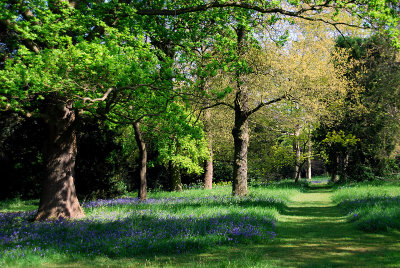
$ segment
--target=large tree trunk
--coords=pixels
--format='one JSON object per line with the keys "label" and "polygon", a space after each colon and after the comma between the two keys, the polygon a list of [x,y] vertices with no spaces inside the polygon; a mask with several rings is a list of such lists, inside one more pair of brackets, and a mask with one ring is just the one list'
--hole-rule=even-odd
{"label": "large tree trunk", "polygon": [[145,143],[141,134],[140,128],[140,124],[136,121],[133,125],[134,129],[135,137],[139,150],[139,181],[138,198],[141,200],[146,200],[147,198],[147,177],[146,173],[147,167],[147,154],[146,143]]}
{"label": "large tree trunk", "polygon": [[[234,102],[235,119],[232,133],[234,141],[234,150],[232,194],[236,196],[242,196],[247,195],[247,157],[249,141],[249,132],[248,119],[250,115],[249,98],[248,88],[245,81],[242,79],[240,70],[238,70],[236,74],[236,94]],[[236,29],[237,37],[237,52],[240,56],[244,55],[246,46],[245,38],[246,30],[240,26]]]}
{"label": "large tree trunk", "polygon": [[46,140],[45,154],[46,168],[46,177],[43,184],[39,207],[36,218],[36,220],[42,220],[64,218],[76,218],[83,217],[84,213],[80,206],[76,193],[74,182],[74,171],[77,148],[76,143],[76,136],[74,127],[75,119],[75,112],[72,107],[72,103],[66,101],[60,98],[54,97],[50,102],[45,113],[45,117],[48,127],[48,136]]}
{"label": "large tree trunk", "polygon": [[235,116],[234,127],[232,131],[234,142],[234,152],[233,171],[233,175],[232,194],[236,196],[242,196],[247,195],[247,157],[249,141],[248,111],[248,99],[247,92],[246,88],[243,88],[237,96],[237,100],[235,102]]}
{"label": "large tree trunk", "polygon": [[213,138],[211,126],[211,113],[209,109],[208,109],[204,111],[205,121],[205,131],[206,135],[208,138],[208,147],[210,155],[208,159],[205,162],[204,183],[204,188],[207,189],[212,189],[213,169]]}
{"label": "large tree trunk", "polygon": [[240,120],[241,121],[235,120],[235,124],[234,128],[232,132],[234,140],[234,150],[233,173],[233,185],[232,194],[236,196],[242,196],[247,195],[247,156],[249,140],[249,134],[248,121],[247,117],[244,121]]}

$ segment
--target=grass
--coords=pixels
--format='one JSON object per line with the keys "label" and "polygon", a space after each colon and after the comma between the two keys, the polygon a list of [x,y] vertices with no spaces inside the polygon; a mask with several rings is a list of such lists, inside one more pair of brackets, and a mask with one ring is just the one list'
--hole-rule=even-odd
{"label": "grass", "polygon": [[[34,211],[22,211],[31,207],[22,206],[18,200],[4,202],[4,213],[0,213],[0,266],[28,266],[82,263],[110,263],[118,264],[121,259],[177,255],[206,252],[218,248],[257,243],[268,243],[276,237],[275,224],[279,217],[279,212],[287,203],[292,194],[299,191],[294,188],[269,186],[250,188],[250,196],[243,198],[231,197],[229,185],[208,191],[197,189],[176,193],[159,192],[151,193],[147,202],[139,202],[136,198],[128,197],[111,200],[99,200],[82,204],[87,216],[82,220],[60,220],[49,222],[32,222]],[[9,212],[11,208],[23,210],[19,212]]]}
{"label": "grass", "polygon": [[2,212],[6,212],[25,211],[34,210],[38,208],[39,202],[39,200],[22,200],[18,198],[14,198],[16,199],[5,200],[0,202],[0,213]]}
{"label": "grass", "polygon": [[[319,183],[314,183],[306,187],[299,187],[286,181],[278,184],[260,185],[254,184],[249,189],[250,196],[242,199],[230,197],[230,187],[218,187],[210,191],[194,189],[178,193],[152,192],[148,202],[142,203],[129,196],[118,200],[102,200],[85,204],[86,218],[81,220],[55,222],[51,223],[32,223],[26,214],[4,213],[10,215],[8,222],[1,218],[0,259],[0,266],[87,267],[109,266],[114,267],[400,267],[400,231],[390,230],[384,233],[367,233],[357,229],[344,212],[342,205],[337,205],[339,195],[344,196],[344,189],[335,190],[321,178]],[[32,235],[36,229],[37,238],[23,233],[25,226]],[[9,238],[14,240],[7,242],[3,238]],[[331,200],[335,195],[335,203]]]}
{"label": "grass", "polygon": [[361,183],[342,187],[335,192],[333,199],[348,214],[347,219],[355,224],[356,227],[362,230],[370,232],[383,231],[387,231],[390,229],[396,229],[400,230],[400,183],[396,182],[383,183]]}

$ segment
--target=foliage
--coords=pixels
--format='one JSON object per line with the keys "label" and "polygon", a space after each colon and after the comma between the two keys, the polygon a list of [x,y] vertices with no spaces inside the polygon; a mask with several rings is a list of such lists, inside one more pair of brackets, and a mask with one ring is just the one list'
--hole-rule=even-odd
{"label": "foliage", "polygon": [[[342,66],[336,66],[335,61],[344,62],[348,59],[345,53],[334,51],[334,41],[331,30],[328,26],[320,23],[306,23],[296,20],[296,24],[280,26],[286,29],[296,32],[296,36],[289,40],[280,47],[268,40],[264,41],[262,50],[257,52],[255,58],[249,57],[253,67],[257,70],[250,81],[256,85],[254,96],[259,97],[264,97],[268,100],[272,99],[274,95],[285,94],[287,100],[262,110],[259,115],[254,115],[250,124],[252,128],[252,137],[256,140],[250,143],[249,154],[250,171],[254,168],[262,178],[281,178],[292,177],[295,165],[298,165],[301,170],[309,156],[310,133],[314,127],[321,120],[329,122],[335,119],[330,110],[333,106],[337,109],[341,107],[347,92],[351,90],[351,81],[344,76],[346,69]],[[296,155],[294,147],[299,147],[300,155]],[[265,77],[260,78],[259,73],[267,73]],[[311,159],[316,155],[311,152]]]}
{"label": "foliage", "polygon": [[214,174],[213,181],[217,183],[222,182],[227,182],[231,181],[231,179],[233,171],[232,164],[229,162],[224,162],[219,160],[215,160],[213,163]]}
{"label": "foliage", "polygon": [[[266,104],[272,99],[279,99],[290,91],[292,98],[306,104],[330,102],[321,91],[330,91],[334,97],[343,83],[337,76],[331,77],[332,72],[320,66],[332,67],[332,61],[325,55],[312,60],[314,55],[322,47],[309,44],[292,42],[292,47],[300,53],[289,53],[286,49],[280,50],[272,42],[262,45],[256,40],[263,27],[272,26],[281,21],[298,24],[293,18],[327,22],[336,26],[342,24],[337,21],[342,10],[357,15],[364,24],[371,27],[383,26],[392,38],[395,33],[397,17],[392,1],[341,1],[333,3],[311,4],[307,1],[242,2],[230,1],[133,1],[129,3],[122,1],[13,1],[1,0],[0,71],[0,109],[17,112],[25,116],[39,117],[48,122],[46,107],[54,96],[73,106],[74,111],[108,122],[112,128],[117,129],[120,125],[139,121],[151,115],[165,115],[148,126],[158,137],[151,137],[154,146],[159,153],[159,161],[164,164],[175,163],[190,172],[201,173],[200,163],[206,156],[206,146],[192,117],[187,122],[189,96],[198,95],[218,101],[228,100],[226,104],[241,94],[240,89],[245,84],[249,89],[250,104]],[[222,74],[224,83],[211,85],[209,92],[197,92],[207,78],[216,78]],[[107,175],[110,181],[101,187],[120,185],[125,175],[111,176],[121,171],[110,171],[107,165]],[[287,30],[279,35],[277,43],[281,46],[289,39]],[[113,155],[114,159],[94,161],[96,165],[111,164],[120,158]],[[97,137],[106,148],[108,135],[103,133]],[[36,154],[31,157],[37,167],[42,157]],[[112,150],[104,149],[102,155],[110,155]],[[319,106],[304,105],[318,111]],[[318,102],[308,96],[317,95]],[[256,171],[252,174],[259,176],[260,172]],[[194,52],[203,49],[205,53]]]}
{"label": "foliage", "polygon": [[151,136],[154,147],[157,151],[158,155],[157,162],[166,166],[172,163],[187,171],[189,173],[193,173],[200,174],[202,171],[202,163],[209,155],[207,146],[202,129],[195,121],[195,120],[187,109],[181,105],[177,104],[178,105],[171,105],[162,117],[151,120],[152,132]]}
{"label": "foliage", "polygon": [[[331,170],[340,165],[339,169],[343,179],[346,178],[359,180],[372,179],[376,176],[386,176],[391,173],[389,166],[395,156],[391,155],[398,141],[399,126],[397,108],[399,104],[395,101],[398,91],[398,68],[394,67],[398,61],[398,53],[389,46],[386,39],[381,36],[373,36],[365,39],[355,38],[338,38],[337,45],[348,48],[353,64],[348,70],[347,76],[354,80],[357,85],[363,88],[363,91],[350,91],[346,98],[346,103],[340,111],[341,114],[334,124],[321,124],[315,133],[314,138],[319,144],[322,151],[327,152],[328,166]],[[331,133],[339,133],[343,131],[343,135],[353,135],[352,140],[356,139],[357,143],[353,142],[349,144],[344,140],[337,143],[322,142],[333,138]],[[338,157],[340,164],[336,163]],[[333,113],[338,112],[332,109]]]}
{"label": "foliage", "polygon": [[[154,57],[146,51],[143,44],[141,50],[137,47],[124,47],[112,40],[104,43],[90,43],[84,42],[69,46],[67,49],[58,49],[44,50],[39,55],[25,50],[20,51],[21,58],[8,61],[4,70],[0,71],[2,86],[2,108],[8,108],[9,105],[14,105],[13,109],[17,111],[23,109],[23,105],[30,106],[26,101],[28,97],[36,96],[39,101],[44,99],[44,95],[54,92],[75,100],[75,106],[83,109],[86,99],[84,98],[94,99],[102,97],[107,90],[140,83],[146,83],[146,78],[153,72],[148,69],[155,63]],[[134,92],[124,90],[129,94]]]}

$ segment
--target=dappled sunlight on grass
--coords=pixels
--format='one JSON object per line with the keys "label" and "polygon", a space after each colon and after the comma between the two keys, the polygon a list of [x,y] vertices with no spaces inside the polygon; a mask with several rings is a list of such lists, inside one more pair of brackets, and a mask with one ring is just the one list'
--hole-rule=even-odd
{"label": "dappled sunlight on grass", "polygon": [[132,258],[139,260],[143,256],[150,258],[157,256],[175,256],[206,252],[223,246],[247,245],[254,243],[266,243],[275,238],[275,223],[279,215],[278,211],[283,209],[289,193],[297,193],[297,189],[273,191],[265,187],[246,197],[235,197],[231,195],[210,195],[205,191],[192,191],[192,195],[176,196],[176,193],[157,198],[152,197],[145,201],[141,201],[136,198],[128,197],[109,200],[99,200],[82,203],[87,217],[80,219],[61,219],[45,222],[33,222],[34,212],[0,213],[0,266],[9,265],[42,265],[46,263],[60,263],[65,264],[78,261],[92,263],[93,259],[107,259],[114,265],[124,259]]}
{"label": "dappled sunlight on grass", "polygon": [[[174,259],[174,265],[178,266],[211,267],[396,267],[400,266],[400,232],[394,231],[382,234],[365,233],[354,228],[353,224],[346,222],[346,216],[338,206],[331,201],[332,190],[327,188],[321,189],[311,188],[302,193],[292,195],[290,204],[280,212],[279,220],[276,231],[279,234],[275,240],[261,244],[237,245],[230,247],[219,248],[214,251],[198,255],[192,254],[188,255],[185,261]],[[156,266],[163,266],[169,262],[163,258],[150,262]]]}
{"label": "dappled sunlight on grass", "polygon": [[304,193],[296,195],[292,200],[288,207],[282,212],[282,216],[276,231],[280,233],[279,238],[273,242],[273,248],[269,248],[272,252],[270,257],[275,257],[280,259],[285,267],[362,267],[400,265],[400,234],[395,232],[384,234],[366,234],[355,229],[353,225],[349,224],[346,220],[346,215],[330,200],[332,193],[328,188],[324,190],[313,188]]}
{"label": "dappled sunlight on grass", "polygon": [[39,204],[39,200],[21,200],[17,198],[16,199],[6,200],[1,202],[0,205],[0,213],[3,212],[13,212],[22,211],[33,210],[37,209],[37,208]]}
{"label": "dappled sunlight on grass", "polygon": [[[259,186],[251,190],[251,196],[246,198],[234,198],[227,194],[227,188],[216,189],[209,193],[205,191],[193,190],[191,196],[187,192],[181,196],[177,194],[155,193],[147,203],[128,198],[115,201],[100,202],[101,206],[97,207],[96,203],[88,204],[86,209],[90,218],[101,220],[101,216],[109,214],[117,219],[110,222],[96,222],[89,226],[89,233],[106,233],[113,229],[124,233],[126,228],[141,230],[154,226],[153,231],[160,230],[169,233],[167,229],[156,226],[171,226],[186,236],[186,228],[191,238],[185,242],[185,247],[171,235],[168,239],[156,241],[157,251],[147,252],[145,247],[141,250],[122,250],[119,254],[95,255],[89,258],[79,257],[79,253],[74,253],[78,258],[67,258],[62,251],[53,250],[56,254],[46,262],[36,261],[45,267],[74,267],[79,266],[92,267],[105,266],[118,267],[122,266],[137,267],[317,267],[400,267],[400,232],[391,230],[384,233],[367,233],[356,229],[352,223],[347,221],[347,214],[331,199],[333,191],[328,185],[315,187],[311,185],[298,191],[287,182],[283,188]],[[270,219],[278,219],[274,229],[277,235],[273,240],[267,235],[273,224]],[[222,235],[213,240],[208,238],[216,227]],[[103,249],[115,253],[112,243]],[[133,241],[131,236],[121,239],[122,243]],[[241,238],[250,233],[251,241]],[[245,234],[236,239],[237,230]],[[268,236],[258,236],[259,231]],[[228,228],[232,221],[232,228]]]}

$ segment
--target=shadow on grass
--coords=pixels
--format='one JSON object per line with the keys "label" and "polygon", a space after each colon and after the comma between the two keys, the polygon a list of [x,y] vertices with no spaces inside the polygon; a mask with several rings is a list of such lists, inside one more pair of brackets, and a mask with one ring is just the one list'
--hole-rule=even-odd
{"label": "shadow on grass", "polygon": [[[0,264],[2,259],[9,259],[11,265],[19,263],[13,260],[33,256],[58,255],[64,264],[73,263],[77,260],[90,261],[106,256],[109,260],[117,260],[131,258],[137,259],[176,255],[189,252],[203,253],[222,245],[235,245],[266,241],[274,237],[274,220],[259,213],[248,213],[240,208],[274,206],[274,202],[245,200],[234,205],[239,208],[238,212],[217,213],[219,208],[228,204],[211,204],[216,206],[216,214],[201,216],[176,216],[169,214],[173,209],[160,216],[149,208],[131,211],[130,215],[119,218],[107,211],[105,216],[100,213],[96,216],[74,221],[60,220],[49,222],[28,222],[28,213],[0,213]],[[177,204],[175,210],[184,209],[195,210],[200,204],[193,205]],[[103,216],[104,220],[98,220]]]}
{"label": "shadow on grass", "polygon": [[308,207],[286,207],[284,211],[283,212],[284,215],[291,216],[297,216],[306,217],[304,218],[310,217],[315,218],[314,222],[319,220],[317,219],[327,219],[331,221],[334,221],[341,218],[342,217],[338,217],[338,208],[336,207],[312,207],[306,206]]}
{"label": "shadow on grass", "polygon": [[[236,226],[247,222],[250,226],[259,223],[261,228],[271,231],[268,221],[263,224],[261,216],[249,220],[244,218],[241,214],[233,213],[223,216],[208,216],[202,219],[191,219],[195,222],[184,219],[165,218],[161,220],[145,213],[129,217],[119,222],[93,223],[86,229],[85,225],[72,229],[49,229],[42,234],[52,238],[53,243],[48,246],[60,254],[65,254],[65,249],[54,234],[60,234],[60,237],[70,237],[82,251],[101,248],[108,257],[100,256],[86,256],[83,252],[79,253],[78,260],[66,256],[61,260],[63,265],[77,266],[81,265],[94,267],[102,265],[120,266],[174,266],[227,267],[349,267],[400,267],[400,232],[376,233],[369,234],[355,229],[351,223],[347,223],[342,210],[330,201],[332,186],[318,187],[309,186],[291,206],[280,207],[282,216],[276,230],[277,236],[274,240],[257,238],[250,242],[245,233],[253,228],[243,229],[243,233],[237,232]],[[195,233],[202,234],[199,238],[185,241],[186,247],[173,236],[160,241],[156,246],[150,247],[148,243],[161,235],[153,230],[165,230],[171,234],[179,235],[178,229],[188,228],[192,225]],[[211,237],[209,230],[218,226],[222,228],[229,227],[225,237],[237,240],[225,240],[220,246],[218,239]],[[247,201],[237,206],[244,208],[271,206],[269,202]],[[140,230],[143,237],[142,244],[128,244],[129,236],[138,235],[134,230]],[[195,209],[205,205],[199,204],[192,206],[178,203],[174,209]],[[132,232],[122,233],[124,228],[130,228]],[[226,206],[226,204],[212,204],[213,207]],[[96,235],[102,235],[102,239],[96,238]],[[108,243],[104,242],[109,238],[113,238]],[[134,249],[140,245],[142,250]]]}
{"label": "shadow on grass", "polygon": [[333,184],[329,182],[325,183],[308,183],[303,185],[304,189],[304,192],[331,192],[335,190],[336,186]]}
{"label": "shadow on grass", "polygon": [[[332,186],[318,187],[312,185],[302,197],[303,197],[296,206],[288,207],[282,212],[284,216],[283,222],[277,227],[278,239],[264,250],[270,250],[269,256],[273,258],[279,258],[285,267],[371,267],[400,266],[400,232],[394,231],[386,233],[366,233],[356,229],[352,223],[348,223],[342,209],[327,200],[332,190]],[[318,202],[312,201],[314,199],[320,199]]]}
{"label": "shadow on grass", "polygon": [[[305,194],[300,195],[300,200],[290,207],[286,207],[282,212],[282,219],[277,228],[277,238],[269,243],[243,246],[239,245],[235,247],[217,250],[207,256],[208,263],[225,263],[226,267],[229,259],[229,266],[238,267],[250,266],[255,267],[374,267],[400,267],[400,232],[394,231],[383,233],[366,233],[356,229],[353,224],[346,221],[343,211],[339,207],[328,201],[332,188],[328,186],[322,188],[310,187]],[[192,256],[194,261],[200,257]],[[314,199],[319,199],[318,203]]]}
{"label": "shadow on grass", "polygon": [[[282,216],[276,230],[277,238],[270,242],[245,245],[238,244],[233,246],[218,248],[205,254],[190,253],[185,256],[185,261],[178,257],[174,257],[174,264],[178,264],[190,266],[196,262],[202,263],[206,266],[221,267],[268,267],[272,266],[279,267],[400,267],[400,232],[392,231],[385,233],[366,233],[355,228],[353,224],[347,222],[343,210],[331,201],[330,196],[336,186],[327,184],[313,184],[304,188],[303,194],[299,194],[299,199],[288,207],[284,207],[281,212]],[[160,257],[153,263],[161,266],[169,261],[168,257]]]}
{"label": "shadow on grass", "polygon": [[261,200],[254,201],[246,200],[238,200],[237,202],[221,204],[221,203],[196,204],[176,204],[168,206],[168,210],[172,212],[179,212],[185,210],[208,209],[218,210],[220,208],[226,208],[230,206],[235,206],[239,208],[245,209],[252,208],[274,208],[279,211],[283,211],[288,207],[282,201],[278,201],[274,200],[275,201]]}

